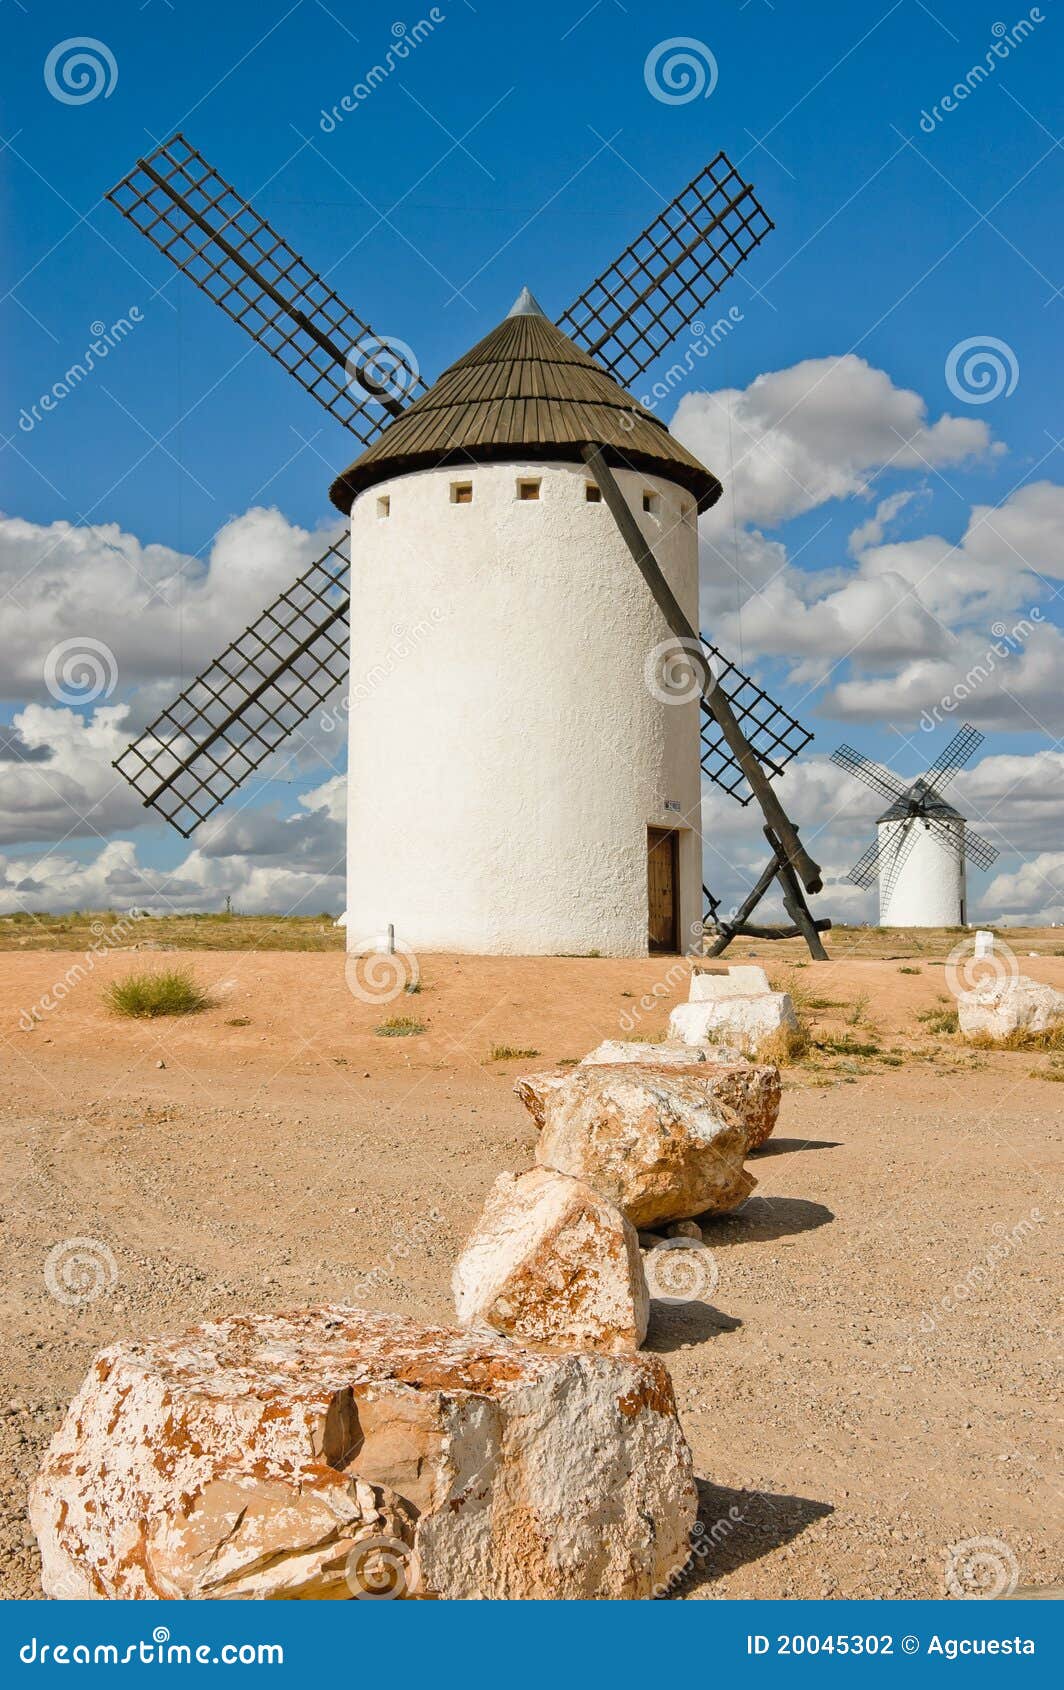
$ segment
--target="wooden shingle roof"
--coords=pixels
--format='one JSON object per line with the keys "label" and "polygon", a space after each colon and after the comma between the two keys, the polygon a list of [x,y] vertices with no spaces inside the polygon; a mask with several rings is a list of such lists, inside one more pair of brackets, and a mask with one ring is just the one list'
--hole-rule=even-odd
{"label": "wooden shingle roof", "polygon": [[434,385],[392,422],[330,487],[331,501],[346,514],[356,496],[377,483],[408,472],[444,465],[530,459],[579,460],[582,445],[600,444],[613,467],[627,467],[668,478],[692,493],[701,512],[715,502],[722,490],[718,479],[536,307],[524,294],[512,314],[441,375]]}

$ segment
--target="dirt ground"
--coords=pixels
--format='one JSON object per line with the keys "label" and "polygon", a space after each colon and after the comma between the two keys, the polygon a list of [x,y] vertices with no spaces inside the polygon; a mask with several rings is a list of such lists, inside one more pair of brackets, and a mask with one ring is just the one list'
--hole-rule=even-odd
{"label": "dirt ground", "polygon": [[[86,972],[83,954],[15,944],[0,955],[2,1185],[7,1266],[2,1293],[0,1596],[38,1595],[36,1550],[23,1513],[27,1480],[96,1350],[113,1339],[238,1311],[337,1300],[447,1321],[450,1264],[496,1173],[530,1163],[535,1129],[511,1087],[522,1068],[578,1058],[604,1037],[660,1037],[671,1005],[687,996],[688,965],[676,959],[421,957],[421,991],[367,1003],[347,986],[344,956],[328,951],[202,949],[178,956],[108,951]],[[961,935],[891,937],[873,960],[835,936],[835,961],[803,965],[797,944],[759,958],[795,991],[814,1032],[810,1061],[788,1069],[778,1132],[750,1164],[760,1184],[740,1212],[705,1226],[720,1273],[712,1304],[654,1305],[649,1344],[667,1357],[701,1482],[704,1546],[681,1593],[688,1598],[941,1596],[952,1546],[990,1537],[1025,1588],[1062,1582],[1058,1353],[1051,1334],[1059,1307],[1057,1201],[1064,1067],[1059,1055],[969,1051],[953,1035],[943,959]],[[100,993],[111,978],[186,963],[215,1000],[207,1012],[178,1021],[124,1021],[107,1015]],[[73,1306],[48,1290],[47,1258],[68,1240],[89,1240],[100,1270],[100,1296]],[[1064,988],[1061,934],[1008,934],[1024,972]],[[375,1029],[402,1014],[426,1030],[393,1038]]]}

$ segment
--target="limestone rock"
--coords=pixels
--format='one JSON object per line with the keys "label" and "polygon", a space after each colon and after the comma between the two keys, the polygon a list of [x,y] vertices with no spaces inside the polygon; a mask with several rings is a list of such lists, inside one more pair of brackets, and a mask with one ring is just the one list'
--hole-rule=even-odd
{"label": "limestone rock", "polygon": [[1002,1040],[1017,1030],[1039,1032],[1064,1019],[1064,992],[1022,975],[1016,975],[961,994],[958,999],[958,1019],[961,1032],[966,1035],[983,1034]]}
{"label": "limestone rock", "polygon": [[581,1060],[579,1066],[625,1063],[643,1063],[653,1066],[687,1066],[693,1063],[740,1063],[745,1060],[743,1053],[733,1046],[709,1044],[691,1046],[676,1042],[656,1043],[615,1040],[606,1040]]}
{"label": "limestone rock", "polygon": [[566,1082],[570,1069],[556,1069],[543,1071],[520,1077],[515,1081],[513,1089],[532,1115],[537,1127],[542,1128],[547,1100],[550,1095]]}
{"label": "limestone rock", "polygon": [[543,1129],[536,1150],[536,1162],[583,1179],[622,1210],[639,1229],[709,1211],[723,1212],[737,1207],[757,1183],[742,1167],[748,1144],[748,1126],[738,1106],[748,1068],[725,1069],[708,1065],[656,1069],[628,1064],[572,1069],[565,1085],[548,1095]]}
{"label": "limestone rock", "polygon": [[700,1002],[739,996],[756,996],[772,992],[766,970],[756,965],[732,965],[724,968],[707,967],[695,970],[692,974],[689,992],[689,1002]]}
{"label": "limestone rock", "polygon": [[583,1181],[540,1167],[519,1175],[502,1174],[489,1194],[484,1209],[455,1266],[452,1281],[458,1318],[464,1324],[483,1324],[520,1342],[596,1350],[609,1355],[637,1350],[646,1335],[649,1303],[636,1232],[616,1207],[599,1196]]}
{"label": "limestone rock", "polygon": [[99,1355],[51,1445],[31,1494],[30,1517],[41,1545],[45,1591],[52,1596],[121,1598],[332,1597],[393,1594],[472,1599],[648,1597],[686,1557],[696,1503],[689,1451],[679,1425],[669,1375],[659,1357],[529,1351],[494,1335],[463,1333],[345,1307],[324,1307],[286,1315],[238,1316],[195,1328],[184,1336],[118,1344]]}
{"label": "limestone rock", "polygon": [[746,1053],[753,1054],[764,1039],[785,1028],[796,1028],[797,1020],[789,994],[770,993],[755,995],[733,995],[677,1005],[671,1013],[668,1028],[670,1037],[690,1045],[700,1045],[721,1037],[733,1043]]}

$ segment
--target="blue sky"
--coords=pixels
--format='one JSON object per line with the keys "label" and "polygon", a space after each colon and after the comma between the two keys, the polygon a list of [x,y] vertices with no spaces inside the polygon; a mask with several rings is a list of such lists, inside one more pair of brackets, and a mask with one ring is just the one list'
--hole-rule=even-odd
{"label": "blue sky", "polygon": [[[858,454],[838,496],[813,481],[800,501],[765,495],[735,513],[762,563],[770,543],[814,612],[861,568],[849,536],[893,493],[912,495],[882,520],[883,542],[916,549],[929,535],[955,545],[979,508],[1010,502],[1025,484],[1064,483],[1059,396],[1061,322],[1061,20],[1053,0],[1029,10],[943,0],[854,5],[725,0],[719,6],[545,3],[533,8],[444,0],[436,24],[398,70],[328,133],[319,121],[430,7],[367,3],[49,5],[9,0],[0,19],[4,42],[2,329],[6,350],[0,510],[27,526],[15,534],[22,578],[38,530],[62,520],[93,532],[105,525],[185,557],[190,581],[205,569],[216,532],[255,506],[275,506],[289,526],[332,530],[327,483],[354,454],[346,433],[100,200],[137,157],[179,127],[378,331],[410,343],[428,379],[493,326],[526,281],[554,316],[721,146],[754,182],[777,228],[716,302],[743,318],[661,411],[705,445],[696,387],[745,394],[763,374],[805,368],[821,396],[823,360],[860,359],[926,408],[905,414],[931,431],[944,414],[982,429],[981,444],[942,433],[916,455]],[[815,757],[845,737],[912,774],[942,745],[918,728],[932,691],[895,654],[841,648],[818,676],[813,656],[758,634],[757,608],[724,618],[764,577],[748,572],[742,592],[708,593],[724,634],[816,731]],[[985,778],[968,792],[1004,830],[1001,909],[1045,915],[1061,905],[1060,811],[1046,804],[1062,727],[1024,641],[1014,654],[1021,707],[983,697]],[[955,644],[927,659],[962,675],[1000,622],[1009,627],[1036,601],[1045,623],[1060,623],[1061,544],[1053,492],[1020,510],[1001,542],[1002,615],[993,606],[994,555],[978,550],[991,589],[962,603],[964,581],[927,611]],[[87,866],[109,838],[133,839],[138,863],[170,867],[188,856],[184,843],[91,792],[93,823],[46,830],[13,829],[19,873],[47,853]],[[54,98],[43,72],[51,48],[77,35],[104,42],[118,70],[109,95],[73,105]],[[717,65],[712,95],[668,104],[647,89],[646,56],[670,37],[694,38]],[[18,420],[87,346],[93,322],[112,323],[134,307],[142,320],[99,370],[29,431]],[[946,363],[958,343],[991,339],[1007,348],[1008,391],[986,404],[949,388]],[[52,573],[32,571],[3,612],[14,652],[39,637],[94,633],[88,584],[75,621],[47,626],[38,601]],[[253,802],[279,821],[334,772],[325,763],[301,768],[295,784],[257,788]],[[1023,18],[1029,30],[949,112],[941,99],[1006,37]],[[1,708],[10,723],[30,698],[49,710],[25,650]],[[735,817],[718,871],[739,881],[760,852]],[[857,794],[832,848],[841,868],[869,813]],[[844,436],[850,362],[827,385]],[[793,444],[805,482],[816,429]],[[829,777],[793,793],[819,810]],[[896,691],[890,708],[870,710],[871,684]],[[722,530],[706,564],[727,577]],[[757,399],[745,402],[749,428],[765,422]],[[116,652],[120,675],[138,671],[125,649]],[[62,549],[73,573],[93,558]],[[283,584],[264,572],[262,602]],[[185,650],[179,610],[173,648]]]}

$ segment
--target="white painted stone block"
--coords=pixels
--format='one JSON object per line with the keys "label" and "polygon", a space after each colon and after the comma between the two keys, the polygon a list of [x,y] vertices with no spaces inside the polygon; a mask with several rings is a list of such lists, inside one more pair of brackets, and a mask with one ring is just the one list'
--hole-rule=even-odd
{"label": "white painted stone block", "polygon": [[979,958],[985,958],[993,955],[994,945],[994,935],[991,931],[977,930],[975,937],[975,946],[974,957]]}
{"label": "white painted stone block", "polygon": [[756,965],[735,965],[728,968],[727,973],[717,973],[706,971],[696,971],[692,974],[689,995],[689,1002],[699,1002],[770,993],[771,989],[767,974],[764,969]]}
{"label": "white painted stone block", "polygon": [[733,996],[678,1005],[671,1013],[668,1030],[670,1038],[694,1045],[725,1040],[747,1053],[754,1053],[762,1040],[783,1028],[794,1028],[798,1024],[789,994],[769,992],[751,996]]}

